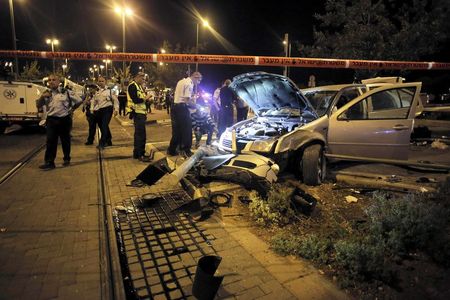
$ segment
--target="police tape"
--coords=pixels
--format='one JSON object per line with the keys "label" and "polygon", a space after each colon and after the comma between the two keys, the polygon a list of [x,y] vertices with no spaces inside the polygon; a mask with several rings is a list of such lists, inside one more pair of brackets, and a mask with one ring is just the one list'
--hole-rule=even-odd
{"label": "police tape", "polygon": [[344,59],[332,59],[312,58],[290,57],[250,56],[220,55],[186,54],[163,54],[141,53],[121,53],[99,52],[60,52],[8,50],[0,50],[0,57],[15,57],[35,59],[60,59],[83,60],[103,60],[108,59],[114,61],[126,61],[163,63],[202,64],[233,65],[283,66],[289,67],[312,68],[367,69],[437,70],[450,70],[450,63],[444,62],[425,62],[403,61],[360,60]]}

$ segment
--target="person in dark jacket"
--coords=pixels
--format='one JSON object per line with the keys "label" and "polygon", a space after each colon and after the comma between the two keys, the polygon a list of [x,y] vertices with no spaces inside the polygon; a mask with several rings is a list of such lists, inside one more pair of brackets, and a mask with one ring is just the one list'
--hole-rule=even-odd
{"label": "person in dark jacket", "polygon": [[208,111],[208,107],[198,104],[197,103],[196,109],[191,115],[192,122],[192,126],[194,133],[196,139],[195,148],[198,148],[200,144],[201,138],[203,134],[207,134],[206,145],[211,145],[212,135],[214,131],[214,123]]}
{"label": "person in dark jacket", "polygon": [[224,81],[224,86],[220,90],[220,106],[219,117],[218,134],[219,138],[226,128],[232,126],[234,122],[233,116],[234,112],[233,105],[237,98],[234,93],[229,87],[232,80],[228,79]]}

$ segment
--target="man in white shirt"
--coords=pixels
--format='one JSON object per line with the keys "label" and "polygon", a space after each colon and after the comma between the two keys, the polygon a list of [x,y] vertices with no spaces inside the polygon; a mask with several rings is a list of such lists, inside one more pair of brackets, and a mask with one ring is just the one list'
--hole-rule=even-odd
{"label": "man in white shirt", "polygon": [[192,143],[192,122],[189,109],[189,105],[195,105],[194,85],[198,85],[202,79],[202,76],[200,72],[193,72],[191,76],[180,80],[176,86],[174,97],[174,102],[172,112],[172,136],[169,147],[167,151],[168,154],[173,156],[178,154],[178,147],[181,155],[188,157],[192,155],[191,149]]}
{"label": "man in white shirt", "polygon": [[112,146],[112,138],[111,133],[109,128],[109,124],[114,112],[117,115],[119,107],[118,99],[116,95],[113,94],[111,89],[106,86],[106,80],[103,76],[99,76],[97,82],[99,89],[95,94],[91,102],[92,102],[93,108],[101,134],[98,147],[103,148],[108,146]]}
{"label": "man in white shirt", "polygon": [[47,170],[55,169],[55,160],[57,151],[58,139],[60,139],[63,151],[63,166],[69,166],[71,158],[70,156],[71,146],[72,112],[82,104],[82,99],[73,92],[60,86],[60,80],[59,76],[55,74],[51,74],[48,78],[48,82],[49,90],[45,91],[36,101],[36,105],[38,109],[42,109],[45,105],[47,111],[46,128],[47,139],[46,140],[46,149],[44,159],[44,164],[39,166],[40,169]]}

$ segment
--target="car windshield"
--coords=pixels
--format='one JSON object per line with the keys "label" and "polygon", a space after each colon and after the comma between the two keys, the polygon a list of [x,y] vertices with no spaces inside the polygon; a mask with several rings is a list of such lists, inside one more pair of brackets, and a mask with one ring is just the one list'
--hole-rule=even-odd
{"label": "car windshield", "polygon": [[337,92],[335,91],[312,91],[314,92],[309,92],[304,94],[308,99],[316,111],[319,117],[325,114],[333,99]]}

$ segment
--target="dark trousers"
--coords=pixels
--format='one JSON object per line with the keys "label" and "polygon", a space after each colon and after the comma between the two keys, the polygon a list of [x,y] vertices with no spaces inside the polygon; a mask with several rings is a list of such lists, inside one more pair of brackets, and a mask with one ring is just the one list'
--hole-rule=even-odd
{"label": "dark trousers", "polygon": [[198,145],[200,143],[202,135],[204,134],[208,134],[207,135],[206,145],[210,145],[211,143],[214,126],[209,124],[205,125],[200,127],[194,128],[194,133],[196,140],[196,145]]}
{"label": "dark trousers", "polygon": [[87,112],[86,114],[86,118],[88,122],[88,133],[87,142],[89,143],[93,143],[95,137],[97,124],[97,120],[95,114],[90,112]]}
{"label": "dark trousers", "polygon": [[248,107],[245,107],[241,108],[237,108],[237,122],[239,122],[247,119],[248,113],[249,108]]}
{"label": "dark trousers", "polygon": [[66,161],[70,161],[71,139],[70,133],[72,126],[72,118],[70,115],[65,117],[53,117],[51,116],[47,117],[46,126],[47,139],[46,141],[45,162],[53,164],[57,153],[58,137],[61,141],[61,143],[64,157],[62,158]]}
{"label": "dark trousers", "polygon": [[142,156],[144,156],[145,152],[146,136],[146,129],[145,125],[147,117],[146,114],[136,113],[133,119],[134,119],[134,129],[135,127],[134,136],[134,143],[133,156],[134,158],[138,158]]}
{"label": "dark trousers", "polygon": [[220,110],[219,115],[218,135],[220,137],[227,127],[231,127],[233,124],[233,108],[226,108],[224,107]]}
{"label": "dark trousers", "polygon": [[126,110],[127,100],[126,98],[124,99],[119,99],[119,113],[121,116],[125,116],[126,114]]}
{"label": "dark trousers", "polygon": [[186,104],[174,104],[172,108],[172,112],[171,116],[172,122],[172,135],[168,151],[174,153],[176,152],[178,148],[183,151],[190,151],[192,144],[192,122],[189,110]]}
{"label": "dark trousers", "polygon": [[105,146],[112,145],[112,138],[109,126],[109,124],[111,120],[113,112],[113,106],[109,106],[107,107],[99,109],[96,113],[97,119],[97,120],[101,134],[101,137],[99,143],[100,146]]}

